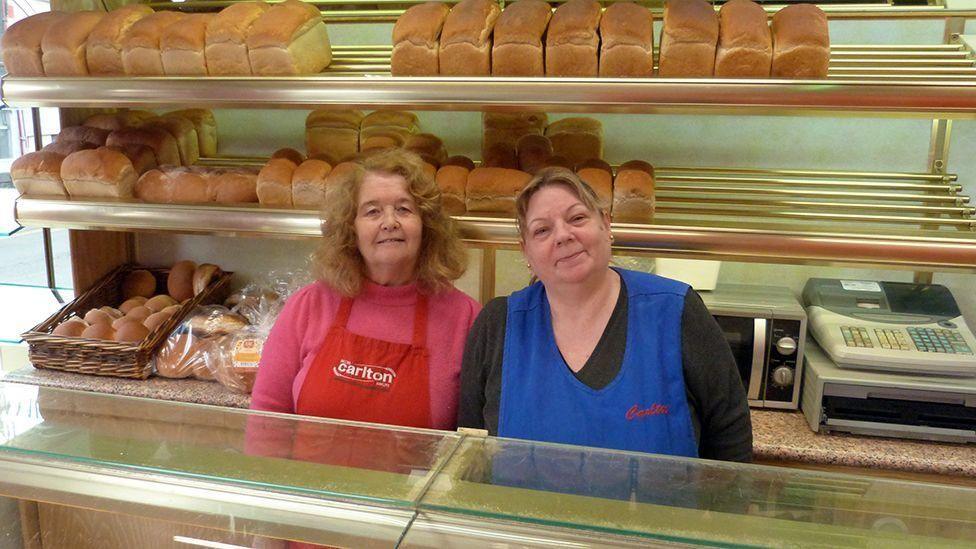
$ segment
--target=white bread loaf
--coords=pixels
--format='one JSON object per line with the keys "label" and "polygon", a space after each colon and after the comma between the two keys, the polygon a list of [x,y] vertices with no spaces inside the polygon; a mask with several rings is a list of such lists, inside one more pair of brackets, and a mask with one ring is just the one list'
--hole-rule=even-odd
{"label": "white bread loaf", "polygon": [[438,169],[435,180],[441,192],[441,200],[444,211],[450,215],[463,215],[466,210],[466,192],[467,182],[470,172],[469,168],[453,165],[445,165]]}
{"label": "white bread loaf", "polygon": [[602,123],[597,119],[585,117],[571,117],[554,122],[547,127],[545,135],[549,138],[552,143],[554,155],[566,158],[574,167],[587,160],[603,158],[603,144],[604,140]]}
{"label": "white bread loaf", "polygon": [[772,56],[772,37],[764,8],[751,0],[731,0],[723,5],[719,13],[720,26],[719,41],[716,56],[714,73],[715,77],[769,77],[771,68]]}
{"label": "white bread loaf", "polygon": [[830,45],[828,23],[825,13],[814,4],[794,4],[779,10],[772,18],[771,28],[773,39],[773,54],[771,74],[775,78],[825,78],[828,73],[830,54]]}
{"label": "white bread loaf", "polygon": [[391,59],[391,72],[393,76],[430,76],[439,74],[438,55],[441,35],[445,19],[450,11],[450,6],[440,2],[429,2],[409,7],[398,19],[394,26],[392,35],[393,47]]}
{"label": "white bread loaf", "polygon": [[91,143],[97,146],[104,146],[107,138],[112,131],[95,127],[85,126],[69,126],[61,129],[57,137],[56,141],[79,141]]}
{"label": "white bread loaf", "polygon": [[96,149],[79,151],[67,156],[62,163],[61,176],[68,194],[73,198],[81,197],[94,198],[98,197],[131,198],[138,177],[130,161],[124,154],[106,147],[100,147]]}
{"label": "white bread loaf", "polygon": [[79,11],[70,13],[52,24],[43,35],[42,42],[42,59],[45,75],[50,77],[63,76],[87,76],[89,72],[86,55],[86,45],[89,35],[106,14],[101,11]]}
{"label": "white bread loaf", "polygon": [[187,14],[170,11],[159,11],[140,19],[132,24],[125,32],[122,37],[122,61],[125,74],[132,76],[161,76],[165,75],[161,57],[160,42],[163,33],[168,26],[182,20]]}
{"label": "white bread loaf", "polygon": [[292,177],[297,166],[289,160],[281,158],[272,159],[261,169],[257,179],[257,196],[262,206],[283,207],[293,207]]}
{"label": "white bread loaf", "polygon": [[182,117],[176,116],[162,116],[150,119],[143,123],[143,127],[151,127],[162,128],[171,134],[176,141],[180,157],[180,164],[187,166],[193,165],[199,158],[199,142],[194,125],[188,120]]}
{"label": "white bread loaf", "polygon": [[160,39],[161,58],[165,74],[179,76],[207,76],[208,70],[205,55],[205,39],[208,23],[213,19],[214,15],[209,13],[188,14],[179,24],[166,26]]}
{"label": "white bread loaf", "polygon": [[492,30],[501,10],[495,0],[460,0],[451,10],[446,18],[441,32],[438,56],[439,71],[441,75],[460,76],[488,76],[491,71]]}
{"label": "white bread loaf", "polygon": [[308,157],[318,157],[328,160],[330,164],[334,165],[356,155],[359,151],[359,128],[364,117],[362,112],[357,110],[337,110],[314,110],[306,117],[306,132],[305,137],[306,153]]}
{"label": "white bread loaf", "polygon": [[601,14],[600,4],[594,0],[568,0],[556,9],[550,21],[546,37],[546,48],[545,53],[546,75],[555,76],[598,77],[599,47],[600,40],[598,31]]}
{"label": "white bread loaf", "polygon": [[631,2],[621,2],[609,5],[600,20],[600,31],[601,41],[599,71],[600,77],[653,77],[653,17],[647,8]]}
{"label": "white bread loaf", "polygon": [[130,4],[108,12],[89,34],[86,44],[86,55],[89,74],[96,76],[115,76],[125,74],[122,62],[122,37],[131,25],[137,21],[154,13],[153,9],[143,4]]}
{"label": "white bread loaf", "polygon": [[275,5],[259,16],[249,29],[246,41],[252,73],[256,75],[283,76],[317,74],[330,64],[332,56],[331,47],[327,31],[318,8],[313,5],[297,0],[287,0]]}
{"label": "white bread loaf", "polygon": [[165,116],[177,116],[186,119],[192,123],[197,134],[199,155],[205,157],[211,158],[217,156],[217,127],[215,118],[212,111],[205,109],[186,109],[182,110],[174,111],[165,114]]}
{"label": "white bread loaf", "polygon": [[327,162],[317,159],[309,159],[301,163],[294,171],[292,177],[292,202],[294,207],[301,208],[318,209],[322,207],[325,202],[327,177],[332,170],[332,166]]}
{"label": "white bread loaf", "polygon": [[515,202],[518,195],[531,179],[531,175],[521,171],[503,168],[479,168],[472,170],[468,175],[465,193],[465,200],[468,212],[482,212],[501,213],[511,215],[515,215]]}
{"label": "white bread loaf", "polygon": [[221,11],[208,23],[205,40],[205,55],[209,73],[213,76],[246,76],[252,74],[246,41],[249,29],[260,16],[271,7],[268,3],[261,1],[233,3]]}
{"label": "white bread loaf", "polygon": [[0,42],[4,65],[9,75],[17,77],[39,77],[45,75],[42,57],[42,41],[47,30],[66,15],[64,12],[54,11],[36,14],[23,19],[13,24],[4,33]]}
{"label": "white bread loaf", "polygon": [[209,201],[220,203],[258,203],[258,198],[256,190],[258,172],[252,169],[239,168],[212,170],[208,184]]}
{"label": "white bread loaf", "polygon": [[642,161],[631,161],[621,165],[614,181],[613,198],[613,218],[616,222],[639,223],[651,223],[653,219],[655,206],[655,191],[654,168],[649,164]]}
{"label": "white bread loaf", "polygon": [[494,29],[491,59],[493,76],[545,76],[545,71],[543,45],[542,40],[548,26],[552,13],[551,6],[542,0],[520,0],[512,4],[507,5],[497,20]]}
{"label": "white bread loaf", "polygon": [[17,191],[21,194],[27,196],[54,196],[67,197],[68,195],[61,178],[61,166],[65,156],[58,153],[46,151],[39,151],[25,154],[14,161],[11,165],[10,176]]}
{"label": "white bread loaf", "polygon": [[126,128],[112,132],[106,140],[106,145],[123,147],[128,144],[133,143],[141,144],[150,147],[155,154],[157,164],[161,166],[168,165],[180,165],[180,157],[179,148],[175,138],[167,131],[161,128],[151,127],[141,127],[139,128]]}

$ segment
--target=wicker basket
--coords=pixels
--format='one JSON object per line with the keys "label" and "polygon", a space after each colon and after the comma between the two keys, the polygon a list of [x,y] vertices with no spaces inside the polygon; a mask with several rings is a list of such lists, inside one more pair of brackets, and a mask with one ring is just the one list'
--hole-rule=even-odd
{"label": "wicker basket", "polygon": [[128,264],[119,267],[104,277],[90,289],[66,305],[58,312],[21,336],[29,345],[29,358],[34,367],[97,375],[127,378],[146,379],[152,374],[152,357],[160,348],[172,330],[179,325],[191,310],[197,305],[221,302],[228,293],[231,273],[223,273],[212,281],[203,291],[182,305],[176,314],[153,331],[139,344],[74,337],[55,336],[51,333],[56,326],[74,315],[83,316],[88,310],[107,305],[116,306],[122,302],[121,286],[125,276],[133,270],[145,269],[154,275],[157,282],[157,293],[165,293],[168,269],[149,268]]}

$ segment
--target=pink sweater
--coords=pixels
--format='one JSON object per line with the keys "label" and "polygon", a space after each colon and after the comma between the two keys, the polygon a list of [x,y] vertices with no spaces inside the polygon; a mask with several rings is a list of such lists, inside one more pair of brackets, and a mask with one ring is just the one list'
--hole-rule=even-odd
{"label": "pink sweater", "polygon": [[[321,281],[303,288],[290,297],[272,329],[264,347],[251,402],[251,409],[290,413],[294,413],[298,397],[306,375],[332,324],[342,296]],[[453,289],[429,297],[427,345],[429,356],[430,409],[433,428],[452,430],[456,428],[460,367],[467,334],[480,309],[480,304],[459,290]],[[347,327],[351,332],[369,337],[401,343],[411,343],[414,310],[417,294],[417,285],[386,287],[367,282],[361,294],[355,298]]]}

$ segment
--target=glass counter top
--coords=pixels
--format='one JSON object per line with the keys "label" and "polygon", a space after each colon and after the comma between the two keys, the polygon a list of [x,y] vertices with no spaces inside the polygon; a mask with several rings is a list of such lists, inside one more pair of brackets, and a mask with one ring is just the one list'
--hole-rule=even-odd
{"label": "glass counter top", "polygon": [[967,546],[976,536],[976,490],[735,463],[728,463],[327,420],[47,388],[0,382],[0,496],[27,498],[194,523],[203,526],[330,545],[403,547],[488,546],[501,537],[522,546],[547,546],[555,540],[577,546],[694,545],[719,546],[942,547]]}

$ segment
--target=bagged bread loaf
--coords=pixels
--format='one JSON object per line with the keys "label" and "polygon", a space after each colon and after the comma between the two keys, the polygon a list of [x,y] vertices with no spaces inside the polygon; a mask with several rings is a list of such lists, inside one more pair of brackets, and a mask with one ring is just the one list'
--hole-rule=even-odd
{"label": "bagged bread loaf", "polygon": [[451,7],[441,2],[428,2],[410,7],[398,18],[394,26],[392,35],[393,47],[391,59],[391,72],[393,76],[429,76],[439,74],[438,54],[441,34],[445,20]]}
{"label": "bagged bread loaf", "polygon": [[54,152],[46,151],[38,151],[25,154],[14,161],[11,165],[10,176],[15,187],[20,194],[27,196],[55,196],[64,197],[68,196],[61,177],[61,166],[65,156]]}
{"label": "bagged bread loaf", "polygon": [[66,15],[50,25],[42,38],[42,60],[45,75],[50,77],[63,76],[87,76],[89,72],[86,55],[86,45],[89,35],[106,14],[101,11],[77,11]]}
{"label": "bagged bread loaf", "polygon": [[297,0],[287,0],[275,5],[260,15],[249,28],[246,42],[251,69],[253,75],[281,76],[317,74],[330,64],[332,57],[331,47],[328,34],[320,12],[316,6]]}
{"label": "bagged bread loaf", "polygon": [[551,6],[542,0],[519,0],[518,2],[508,4],[496,21],[491,56],[492,74],[496,76],[545,76],[545,69],[543,45],[542,41],[552,15]]}
{"label": "bagged bread loaf", "polygon": [[598,73],[599,51],[600,40],[598,30],[602,11],[599,3],[594,0],[568,0],[557,8],[553,14],[547,31],[545,55],[546,75],[555,76],[596,77]]}
{"label": "bagged bread loaf", "polygon": [[662,35],[660,46],[659,76],[680,78],[685,77],[711,77],[713,74],[719,31],[718,17],[711,4],[704,0],[668,0],[665,5]]}
{"label": "bagged bread loaf", "polygon": [[42,41],[48,29],[67,14],[60,11],[50,11],[29,16],[11,25],[3,34],[0,45],[2,49],[3,63],[9,75],[17,77],[39,77],[45,75],[42,57]]}
{"label": "bagged bread loaf", "polygon": [[599,71],[600,77],[653,77],[653,18],[648,8],[629,2],[620,2],[609,5],[600,20],[600,33],[601,41]]}
{"label": "bagged bread loaf", "polygon": [[771,76],[778,78],[825,78],[828,73],[830,54],[830,43],[827,17],[821,9],[812,4],[794,4],[779,10],[773,17],[771,26],[773,41],[773,54]]}
{"label": "bagged bread loaf", "polygon": [[122,39],[125,33],[135,22],[154,13],[153,9],[143,4],[131,4],[113,10],[107,13],[89,34],[86,44],[86,55],[89,74],[96,76],[117,76],[125,74],[122,59]]}
{"label": "bagged bread loaf", "polygon": [[771,68],[772,56],[772,37],[765,10],[758,4],[750,0],[731,0],[723,5],[719,12],[720,30],[714,73],[715,77],[769,77]]}
{"label": "bagged bread loaf", "polygon": [[501,11],[495,0],[462,0],[451,9],[445,20],[440,38],[438,61],[440,74],[454,76],[488,76],[491,72],[491,52],[492,44],[491,37],[495,22]]}

